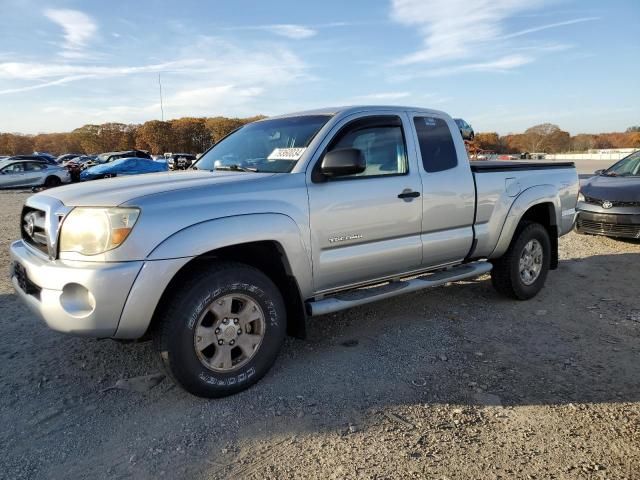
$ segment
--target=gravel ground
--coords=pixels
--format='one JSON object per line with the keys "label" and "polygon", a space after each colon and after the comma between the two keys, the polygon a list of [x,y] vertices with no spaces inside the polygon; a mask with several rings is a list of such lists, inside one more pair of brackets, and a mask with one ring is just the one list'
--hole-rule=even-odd
{"label": "gravel ground", "polygon": [[135,383],[142,391],[109,388],[120,380],[157,373],[149,343],[125,344],[64,336],[50,331],[18,302],[8,280],[8,244],[18,236],[19,211],[27,193],[0,193],[0,362],[0,478],[183,478],[206,479],[231,478],[411,478],[468,479],[473,478],[640,479],[640,354],[639,243],[570,234],[561,240],[561,268],[550,274],[542,294],[527,302],[508,301],[494,293],[487,276],[311,320],[308,341],[289,339],[273,370],[253,388],[234,397],[208,401],[191,396],[164,379],[153,388]]}

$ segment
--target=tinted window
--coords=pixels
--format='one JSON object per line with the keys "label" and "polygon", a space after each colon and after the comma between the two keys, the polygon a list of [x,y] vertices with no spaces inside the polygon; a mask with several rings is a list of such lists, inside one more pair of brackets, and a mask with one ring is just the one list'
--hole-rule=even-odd
{"label": "tinted window", "polygon": [[8,166],[4,169],[3,168],[3,172],[8,173],[16,173],[23,172],[24,168],[22,163],[15,163]]}
{"label": "tinted window", "polygon": [[42,170],[47,167],[46,166],[45,164],[33,162],[30,162],[25,164],[25,170],[28,171],[38,171]]}
{"label": "tinted window", "polygon": [[398,117],[373,117],[369,119],[360,119],[346,126],[337,136],[328,149],[328,151],[345,148],[353,148],[361,150],[366,160],[366,170],[359,174],[352,175],[353,177],[391,175],[406,174],[408,169],[406,150],[401,122]]}
{"label": "tinted window", "polygon": [[447,170],[456,167],[457,163],[457,156],[452,136],[449,128],[446,122],[440,118],[432,117],[414,117],[414,123],[418,137],[419,144],[423,165],[426,171],[431,173]]}

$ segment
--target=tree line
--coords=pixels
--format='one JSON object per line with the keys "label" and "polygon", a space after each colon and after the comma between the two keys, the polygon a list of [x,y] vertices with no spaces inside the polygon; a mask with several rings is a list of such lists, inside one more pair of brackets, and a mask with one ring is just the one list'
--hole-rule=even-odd
{"label": "tree line", "polygon": [[584,152],[591,149],[629,148],[640,148],[640,126],[629,127],[625,132],[620,132],[593,134],[579,134],[572,136],[567,132],[562,130],[556,124],[544,123],[527,129],[522,133],[501,136],[495,132],[485,133],[477,133],[475,137],[476,146],[483,150],[492,151],[496,153],[537,152],[541,153]]}
{"label": "tree line", "polygon": [[65,153],[76,153],[93,154],[106,152],[127,150],[135,148],[149,151],[152,155],[168,152],[190,153],[194,154],[201,153],[232,131],[245,124],[266,117],[256,116],[245,118],[234,118],[220,117],[198,118],[188,117],[165,121],[153,120],[140,124],[106,123],[97,125],[91,124],[85,125],[70,132],[29,135],[13,133],[0,133],[0,154],[10,155],[27,154],[35,151],[46,152],[57,155]]}
{"label": "tree line", "polygon": [[[247,123],[266,117],[231,118],[218,116],[205,118],[186,117],[167,121],[152,120],[141,124],[105,123],[98,125],[88,124],[67,133],[45,133],[33,135],[10,133],[0,133],[0,154],[10,155],[27,154],[35,151],[48,152],[53,154],[72,153],[92,154],[138,148],[157,155],[166,152],[201,153],[232,131]],[[629,127],[625,132],[571,135],[554,124],[546,123],[531,127],[522,133],[501,136],[494,132],[476,134],[475,143],[478,148],[498,153],[535,152],[555,153],[572,151],[577,152],[593,149],[640,147],[640,126]]]}

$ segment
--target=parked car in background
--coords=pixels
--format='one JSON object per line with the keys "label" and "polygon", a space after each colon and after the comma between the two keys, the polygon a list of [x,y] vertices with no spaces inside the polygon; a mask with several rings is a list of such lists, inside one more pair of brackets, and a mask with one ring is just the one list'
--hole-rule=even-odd
{"label": "parked car in background", "polygon": [[464,120],[460,118],[455,118],[454,121],[459,129],[463,139],[471,141],[475,138],[475,134],[473,128]]}
{"label": "parked car in background", "polygon": [[56,158],[55,156],[47,152],[33,152],[34,157],[35,156],[38,156],[46,159],[51,162],[55,162]]}
{"label": "parked car in background", "polygon": [[619,161],[609,168],[596,171],[596,176],[592,177],[583,184],[578,197],[576,230],[580,233],[600,235],[615,237],[640,239],[640,150]]}
{"label": "parked car in background", "polygon": [[98,155],[93,163],[98,164],[103,164],[107,163],[123,158],[130,158],[134,157],[139,158],[152,159],[151,155],[148,152],[134,149],[134,150],[123,151],[115,152],[108,152]]}
{"label": "parked car in background", "polygon": [[51,165],[43,161],[37,160],[27,160],[11,158],[0,161],[0,188],[33,187],[39,187],[43,186],[48,188],[58,186],[64,183],[70,183],[70,176],[68,171],[64,167]]}
{"label": "parked car in background", "polygon": [[169,153],[165,155],[170,170],[185,170],[191,167],[197,158],[196,155],[184,153]]}
{"label": "parked car in background", "polygon": [[63,154],[59,156],[55,159],[58,164],[64,164],[64,162],[68,161],[74,158],[82,156],[82,154],[80,153],[66,153],[68,154]]}
{"label": "parked car in background", "polygon": [[9,159],[13,160],[34,161],[38,161],[46,163],[50,165],[58,165],[55,158],[50,157],[52,156],[37,154],[30,154],[26,155],[18,155],[9,157]]}
{"label": "parked car in background", "polygon": [[167,171],[167,165],[150,159],[133,157],[119,159],[108,163],[90,167],[81,172],[80,177],[81,181],[99,179],[119,176],[132,175]]}
{"label": "parked car in background", "polygon": [[80,181],[80,175],[82,171],[86,168],[89,163],[95,161],[96,156],[82,155],[71,159],[64,162],[63,165],[69,172],[71,176],[71,181],[76,182]]}

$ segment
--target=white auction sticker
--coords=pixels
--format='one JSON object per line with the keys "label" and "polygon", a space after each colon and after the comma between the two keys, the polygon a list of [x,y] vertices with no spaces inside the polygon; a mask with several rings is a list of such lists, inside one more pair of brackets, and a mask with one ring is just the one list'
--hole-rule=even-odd
{"label": "white auction sticker", "polygon": [[307,148],[275,148],[267,158],[269,160],[298,160],[302,156],[306,149]]}

